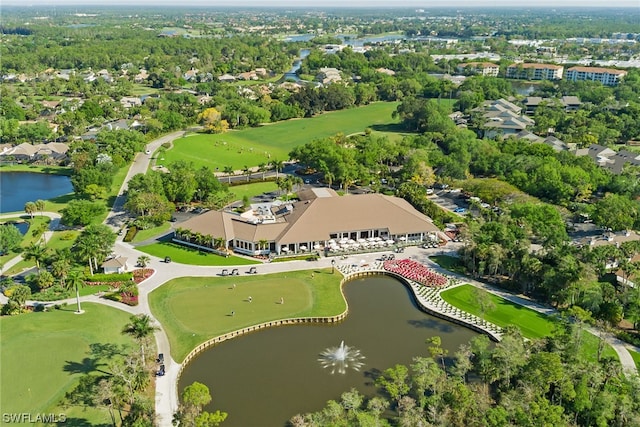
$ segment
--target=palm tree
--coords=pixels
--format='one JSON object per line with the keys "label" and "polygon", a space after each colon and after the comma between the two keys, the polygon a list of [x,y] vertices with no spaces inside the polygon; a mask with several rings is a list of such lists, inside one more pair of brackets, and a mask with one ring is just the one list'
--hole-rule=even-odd
{"label": "palm tree", "polygon": [[143,268],[147,266],[150,261],[150,257],[146,255],[142,255],[137,258],[137,265],[138,265]]}
{"label": "palm tree", "polygon": [[280,178],[279,177],[279,172],[281,172],[284,166],[284,162],[279,160],[274,160],[270,162],[272,166],[276,172],[276,179]]}
{"label": "palm tree", "polygon": [[243,174],[247,176],[247,182],[249,182],[251,175],[251,171],[249,167],[245,165],[243,168]]}
{"label": "palm tree", "polygon": [[40,261],[42,261],[46,253],[46,249],[42,246],[36,243],[32,243],[25,249],[23,257],[26,260],[34,259],[35,260],[38,271],[40,270]]}
{"label": "palm tree", "polygon": [[234,174],[234,170],[232,166],[224,166],[223,171],[226,175],[227,173],[228,180],[229,185],[230,183],[230,179],[233,174]]}
{"label": "palm tree", "polygon": [[71,290],[75,289],[76,295],[77,305],[77,309],[76,314],[82,314],[83,312],[81,308],[80,300],[79,289],[85,285],[85,281],[83,275],[78,271],[73,271],[68,274],[67,280],[64,286],[66,289]]}
{"label": "palm tree", "polygon": [[26,213],[30,215],[31,218],[35,217],[34,216],[35,211],[36,213],[37,208],[36,204],[33,202],[27,202],[25,205],[24,209]]}
{"label": "palm tree", "polygon": [[69,260],[65,258],[59,258],[51,264],[51,272],[54,276],[60,280],[62,287],[65,287],[65,280],[68,275],[70,264]]}
{"label": "palm tree", "polygon": [[39,200],[36,200],[35,205],[37,210],[40,211],[42,217],[45,206],[45,201],[41,199],[37,199]]}
{"label": "palm tree", "polygon": [[260,250],[262,250],[266,249],[269,243],[268,240],[264,239],[262,239],[258,241],[258,246]]}
{"label": "palm tree", "polygon": [[224,248],[225,243],[225,239],[222,237],[218,237],[213,239],[213,243],[215,248]]}
{"label": "palm tree", "polygon": [[260,163],[258,166],[258,170],[261,174],[262,172],[262,179],[264,182],[265,178],[265,173],[267,170],[266,164],[264,163]]}
{"label": "palm tree", "polygon": [[145,350],[144,343],[155,331],[160,329],[158,327],[152,324],[152,320],[150,316],[146,314],[139,314],[141,315],[130,316],[130,322],[123,328],[123,333],[130,335],[140,343],[141,347],[141,352],[143,364],[145,360]]}

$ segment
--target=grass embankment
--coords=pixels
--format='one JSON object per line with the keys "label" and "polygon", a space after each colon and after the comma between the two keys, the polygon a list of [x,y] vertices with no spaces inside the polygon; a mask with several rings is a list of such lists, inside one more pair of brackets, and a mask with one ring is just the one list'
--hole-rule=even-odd
{"label": "grass embankment", "polygon": [[639,372],[640,370],[640,353],[633,351],[629,351],[630,354],[633,359],[638,370]]}
{"label": "grass embankment", "polygon": [[166,222],[161,225],[144,230],[139,230],[136,234],[132,241],[133,243],[137,243],[152,238],[161,236],[167,233],[171,228],[170,223]]}
{"label": "grass embankment", "polygon": [[[175,279],[164,284],[149,295],[149,301],[152,312],[163,325],[168,335],[173,358],[180,363],[188,353],[199,344],[219,335],[253,325],[279,319],[298,317],[331,316],[342,313],[346,308],[346,303],[340,290],[341,274],[332,274],[330,268],[316,271],[299,271],[260,276],[247,276],[195,278],[191,277]],[[280,297],[284,298],[284,304],[280,304]],[[253,302],[247,301],[250,295]]]}
{"label": "grass embankment", "polygon": [[[518,327],[525,338],[536,339],[551,336],[558,320],[517,304],[513,303],[490,293],[489,295],[496,308],[484,313],[484,319],[501,327],[513,325]],[[482,313],[474,293],[475,287],[470,285],[464,285],[441,292],[441,296],[448,303],[460,309],[477,316],[482,317]],[[583,355],[590,360],[595,360],[597,352],[599,338],[583,330],[582,335],[582,349]],[[617,358],[615,351],[607,344],[602,356]]]}
{"label": "grass embankment", "polygon": [[390,118],[398,103],[379,102],[362,107],[326,113],[312,118],[290,120],[253,128],[219,134],[202,134],[192,135],[173,141],[174,148],[163,153],[162,165],[166,165],[178,160],[193,162],[196,167],[207,166],[214,170],[222,171],[225,166],[231,166],[236,170],[240,170],[245,166],[251,167],[274,160],[288,160],[290,150],[297,146],[319,138],[324,138],[340,133],[347,135],[364,131],[367,127],[385,134],[396,134],[398,120]]}
{"label": "grass embankment", "polygon": [[35,237],[32,232],[41,228],[44,224],[48,224],[51,220],[47,217],[37,215],[32,218],[25,214],[24,215],[16,214],[17,216],[0,220],[0,224],[15,223],[19,223],[26,222],[30,224],[26,233],[23,237],[20,246],[21,249],[16,251],[12,251],[4,255],[0,256],[0,264],[4,264],[7,261],[13,258],[20,253],[22,249],[41,239],[42,234],[38,233]]}
{"label": "grass embankment", "polygon": [[433,256],[428,257],[436,263],[441,267],[447,270],[460,274],[465,274],[466,272],[462,263],[459,258],[447,255],[437,255]]}
{"label": "grass embankment", "polygon": [[[99,365],[104,361],[95,358],[89,354],[90,344],[127,344],[134,345],[132,339],[120,333],[130,317],[128,313],[102,305],[86,303],[82,305],[85,314],[79,315],[74,314],[75,306],[71,305],[65,309],[0,318],[0,327],[2,331],[2,346],[0,346],[0,358],[2,362],[2,379],[0,387],[0,405],[4,413],[26,413],[35,414],[52,412],[66,392],[72,390],[81,375],[107,368]],[[107,411],[95,408],[72,408],[57,409],[55,413],[63,412],[69,417],[75,419],[66,421],[70,425],[86,425],[109,424],[110,419]]]}
{"label": "grass embankment", "polygon": [[136,249],[151,255],[162,258],[169,257],[174,262],[191,265],[214,266],[248,265],[255,264],[260,264],[260,262],[240,257],[234,256],[225,257],[208,252],[203,251],[169,242],[160,242],[158,243],[136,247]]}
{"label": "grass embankment", "polygon": [[72,169],[67,167],[53,166],[34,165],[28,164],[2,164],[0,167],[0,172],[24,172],[43,173],[57,175],[70,176],[72,173]]}

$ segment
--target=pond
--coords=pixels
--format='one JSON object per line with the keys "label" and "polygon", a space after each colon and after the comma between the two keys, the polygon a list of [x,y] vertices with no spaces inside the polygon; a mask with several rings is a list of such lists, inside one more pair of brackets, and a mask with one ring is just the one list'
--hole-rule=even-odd
{"label": "pond", "polygon": [[0,213],[13,212],[22,212],[26,203],[30,201],[35,201],[40,199],[45,200],[73,192],[73,188],[69,177],[65,176],[40,173],[24,172],[0,172],[0,179]]}
{"label": "pond", "polygon": [[[436,335],[442,337],[443,346],[452,354],[464,343],[477,336],[475,332],[426,314],[417,307],[411,292],[396,279],[380,276],[355,280],[346,284],[344,290],[351,309],[346,319],[338,325],[300,325],[269,329],[234,339],[207,350],[193,360],[185,369],[179,383],[179,391],[196,380],[205,384],[210,388],[213,399],[207,410],[219,409],[230,413],[224,426],[285,426],[288,420],[296,414],[321,410],[329,399],[339,399],[341,394],[353,388],[368,396],[375,395],[377,390],[372,381],[378,373],[399,363],[409,365],[415,356],[428,356],[426,340]],[[330,347],[340,346],[341,342],[362,352],[364,365],[359,371],[347,370],[346,374],[332,373],[319,362],[320,354]]]}

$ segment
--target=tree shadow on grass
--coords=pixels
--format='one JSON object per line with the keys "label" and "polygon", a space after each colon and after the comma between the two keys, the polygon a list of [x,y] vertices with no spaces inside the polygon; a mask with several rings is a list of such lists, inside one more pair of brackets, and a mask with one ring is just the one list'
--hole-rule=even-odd
{"label": "tree shadow on grass", "polygon": [[70,194],[63,195],[50,199],[51,202],[62,204],[65,204],[72,200],[76,198],[78,196],[74,193],[68,193]]}
{"label": "tree shadow on grass", "polygon": [[110,427],[113,425],[109,423],[93,423],[84,418],[75,417],[71,418],[67,418],[63,423],[62,421],[55,424],[56,426],[65,427]]}
{"label": "tree shadow on grass", "polygon": [[389,123],[385,124],[374,124],[369,127],[375,131],[381,132],[404,133],[411,133],[400,123]]}
{"label": "tree shadow on grass", "polygon": [[105,363],[100,362],[98,357],[94,358],[85,357],[82,361],[78,362],[72,361],[66,361],[63,370],[72,374],[88,374],[94,372],[100,372],[108,375],[109,373],[101,369],[102,366],[105,366]]}
{"label": "tree shadow on grass", "polygon": [[426,328],[435,329],[439,331],[439,332],[450,333],[454,332],[454,328],[449,324],[442,321],[439,321],[435,319],[431,319],[425,318],[426,319],[414,320],[408,320],[409,324],[417,328]]}

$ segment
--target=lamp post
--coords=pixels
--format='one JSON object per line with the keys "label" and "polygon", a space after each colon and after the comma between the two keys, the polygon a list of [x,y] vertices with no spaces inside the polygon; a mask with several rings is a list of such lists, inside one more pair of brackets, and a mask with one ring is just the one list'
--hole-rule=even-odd
{"label": "lamp post", "polygon": [[335,259],[333,259],[331,260],[332,270],[332,274],[334,274],[335,268]]}

